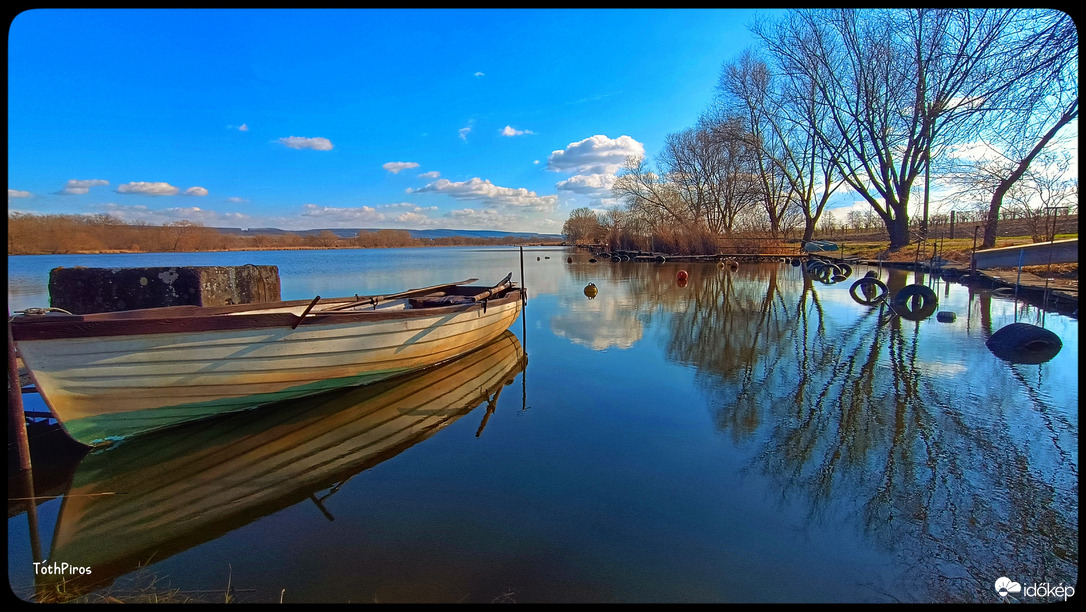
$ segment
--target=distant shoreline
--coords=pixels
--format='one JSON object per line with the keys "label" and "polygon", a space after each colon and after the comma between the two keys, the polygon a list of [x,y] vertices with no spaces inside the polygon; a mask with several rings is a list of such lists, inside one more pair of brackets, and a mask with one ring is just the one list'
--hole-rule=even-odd
{"label": "distant shoreline", "polygon": [[100,250],[76,250],[64,252],[48,252],[7,254],[9,257],[55,255],[87,255],[110,254],[154,254],[177,253],[205,253],[259,251],[290,251],[313,250],[359,250],[401,248],[451,248],[474,247],[515,247],[570,246],[563,242],[534,242],[521,244],[461,244],[457,245],[437,244],[382,247],[342,246],[281,246],[214,249],[204,249],[180,251],[155,251],[110,249]]}

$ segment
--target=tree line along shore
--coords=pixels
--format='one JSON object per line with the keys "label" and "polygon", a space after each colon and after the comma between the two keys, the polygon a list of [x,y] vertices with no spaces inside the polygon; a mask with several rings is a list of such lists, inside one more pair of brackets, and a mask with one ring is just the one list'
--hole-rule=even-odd
{"label": "tree line along shore", "polygon": [[[415,238],[409,231],[392,229],[362,230],[352,237],[342,237],[329,230],[306,234],[290,232],[247,235],[204,226],[188,221],[176,221],[157,226],[143,223],[127,223],[109,215],[37,215],[22,213],[13,213],[8,215],[8,255],[168,252],[353,248],[389,248],[439,246],[484,246],[525,245],[527,240],[516,236],[494,237],[453,236],[433,238]],[[548,244],[533,238],[531,244]]]}

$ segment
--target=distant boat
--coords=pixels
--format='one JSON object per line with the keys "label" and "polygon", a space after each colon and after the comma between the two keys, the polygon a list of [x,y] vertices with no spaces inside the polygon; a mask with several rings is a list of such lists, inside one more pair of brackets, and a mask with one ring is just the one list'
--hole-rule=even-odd
{"label": "distant boat", "polygon": [[182,306],[80,315],[35,308],[15,314],[10,324],[17,351],[52,414],[72,438],[88,446],[102,445],[177,424],[340,387],[370,383],[444,362],[480,346],[504,333],[520,314],[526,291],[510,281],[511,274],[492,287],[467,286],[477,279],[377,296],[361,296],[210,307]]}
{"label": "distant boat", "polygon": [[[412,447],[486,402],[488,406],[478,433],[494,410],[501,390],[525,370],[528,358],[513,332],[505,331],[497,339],[440,366],[363,386],[336,390],[274,404],[250,413],[226,415],[134,438],[118,446],[86,455],[75,470],[70,488],[60,505],[48,558],[93,570],[90,574],[36,575],[38,592],[71,599],[102,587],[148,563],[163,560],[295,504],[311,500],[329,521],[335,516],[324,503],[352,477]],[[65,589],[47,588],[63,579]]]}

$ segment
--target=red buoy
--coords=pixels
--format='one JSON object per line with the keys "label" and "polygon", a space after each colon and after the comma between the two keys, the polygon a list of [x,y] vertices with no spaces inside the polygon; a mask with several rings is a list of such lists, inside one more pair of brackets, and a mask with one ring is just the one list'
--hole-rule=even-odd
{"label": "red buoy", "polygon": [[677,279],[680,280],[687,280],[688,278],[688,273],[684,270],[680,270],[677,275]]}

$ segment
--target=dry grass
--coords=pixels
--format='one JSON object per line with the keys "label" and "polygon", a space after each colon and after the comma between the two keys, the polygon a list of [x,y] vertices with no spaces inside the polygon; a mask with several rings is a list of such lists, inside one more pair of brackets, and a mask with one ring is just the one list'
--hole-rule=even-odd
{"label": "dry grass", "polygon": [[23,599],[40,603],[80,603],[101,604],[122,603],[155,604],[165,603],[178,604],[203,604],[242,603],[238,597],[239,593],[251,593],[253,589],[236,589],[232,584],[232,575],[228,575],[225,590],[209,590],[189,591],[174,587],[164,578],[148,574],[141,568],[131,577],[120,579],[108,587],[87,593],[73,590],[73,585],[63,580],[52,585],[33,587],[31,596]]}
{"label": "dry grass", "polygon": [[[845,256],[863,259],[899,262],[927,261],[933,254],[950,262],[965,265],[970,263],[973,250],[973,241],[971,237],[966,239],[938,239],[921,243],[918,251],[916,242],[895,251],[888,250],[888,241],[839,241]],[[1057,278],[1077,280],[1078,262],[1023,267],[1023,271],[1045,278]],[[1032,239],[1026,236],[998,238],[996,248],[1033,243]]]}

